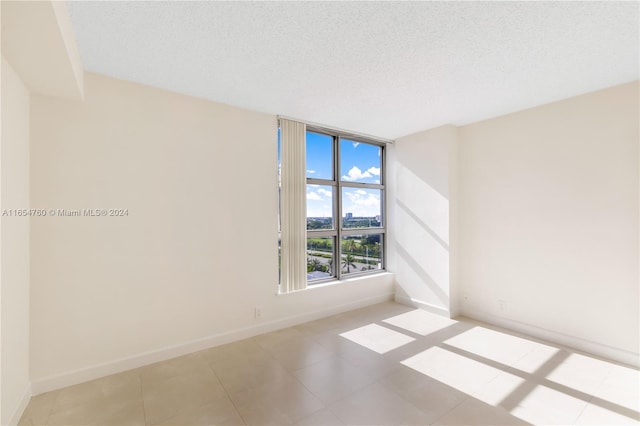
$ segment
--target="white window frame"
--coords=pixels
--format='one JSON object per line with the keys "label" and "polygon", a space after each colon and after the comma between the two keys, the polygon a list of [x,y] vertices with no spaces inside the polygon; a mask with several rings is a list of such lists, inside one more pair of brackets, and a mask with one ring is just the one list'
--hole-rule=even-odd
{"label": "white window frame", "polygon": [[[333,239],[333,265],[332,276],[322,279],[310,280],[306,279],[304,284],[300,285],[296,284],[292,291],[291,283],[285,287],[279,282],[279,293],[285,293],[315,286],[319,284],[326,284],[364,275],[371,275],[385,272],[386,268],[387,238],[386,191],[386,145],[392,141],[335,129],[328,128],[324,126],[309,123],[305,123],[305,138],[304,142],[306,151],[306,132],[312,132],[332,137],[333,179],[306,178],[305,189],[310,185],[316,185],[331,186],[333,194],[332,200],[333,204],[333,229],[310,230],[306,229],[304,258],[307,259],[308,237],[329,237]],[[342,139],[380,147],[380,183],[367,183],[346,181],[341,179],[342,174],[340,168],[340,147]],[[343,188],[352,188],[375,189],[380,190],[381,197],[380,204],[380,227],[358,228],[343,228],[342,193]],[[345,276],[342,270],[342,238],[352,235],[374,235],[381,235],[380,250],[380,269],[350,272]],[[304,215],[305,224],[307,220],[306,209],[301,208],[299,213]],[[279,207],[279,232],[282,228],[281,210]],[[280,258],[278,263],[282,266],[284,259]],[[279,267],[280,281],[283,275]],[[285,117],[278,117],[281,119],[292,120]],[[306,205],[306,190],[304,204]],[[285,256],[282,251],[279,256]],[[303,164],[305,171],[307,164]]]}
{"label": "white window frame", "polygon": [[[386,198],[386,144],[372,140],[366,137],[329,130],[325,128],[307,125],[306,131],[324,135],[332,137],[333,180],[306,177],[306,185],[316,185],[331,186],[333,190],[333,229],[307,230],[307,238],[318,237],[330,237],[334,238],[333,251],[334,266],[333,276],[322,279],[307,281],[307,285],[311,286],[358,276],[380,273],[386,271],[386,245],[387,241]],[[380,184],[345,181],[340,177],[347,172],[340,169],[340,147],[343,139],[379,147],[381,151],[380,156]],[[381,226],[365,228],[343,228],[342,188],[351,188],[374,189],[380,190],[381,198],[380,202],[381,206]],[[346,275],[342,272],[342,238],[354,235],[377,235],[381,235],[380,254],[381,268],[372,270],[351,272]]]}

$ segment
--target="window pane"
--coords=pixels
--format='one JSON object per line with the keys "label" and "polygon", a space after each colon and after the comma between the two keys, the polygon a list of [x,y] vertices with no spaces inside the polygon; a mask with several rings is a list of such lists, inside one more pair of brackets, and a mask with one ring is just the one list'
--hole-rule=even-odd
{"label": "window pane", "polygon": [[307,230],[328,229],[334,229],[333,218],[333,186],[307,184]]}
{"label": "window pane", "polygon": [[313,132],[306,132],[306,177],[309,178],[333,180],[333,137]]}
{"label": "window pane", "polygon": [[370,189],[343,187],[342,190],[342,226],[344,229],[351,228],[362,228],[381,227],[382,222],[381,213],[381,195],[382,191],[378,189]]}
{"label": "window pane", "polygon": [[342,237],[341,246],[341,270],[343,275],[370,270],[378,270],[382,269],[382,242],[383,234],[371,234],[369,235],[362,235]]}
{"label": "window pane", "polygon": [[382,147],[375,145],[353,141],[346,139],[341,139],[340,150],[340,172],[342,181],[368,183],[380,184],[381,168],[381,161]]}
{"label": "window pane", "polygon": [[307,278],[308,282],[315,280],[325,279],[334,276],[333,267],[333,261],[334,237],[320,237],[316,238],[307,238]]}

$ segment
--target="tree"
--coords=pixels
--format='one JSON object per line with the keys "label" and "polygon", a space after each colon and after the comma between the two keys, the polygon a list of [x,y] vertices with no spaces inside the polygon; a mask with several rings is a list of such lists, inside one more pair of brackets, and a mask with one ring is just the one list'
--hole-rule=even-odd
{"label": "tree", "polygon": [[320,261],[318,259],[314,258],[308,258],[307,261],[307,272],[310,272],[318,270],[318,269],[321,265]]}
{"label": "tree", "polygon": [[355,259],[351,253],[347,253],[343,258],[343,259],[342,263],[343,267],[346,267],[346,272],[348,273],[350,272],[350,268],[352,267],[356,268],[355,262],[354,264]]}
{"label": "tree", "polygon": [[344,251],[350,253],[354,253],[356,250],[356,241],[353,239],[349,239],[345,241],[343,247]]}
{"label": "tree", "polygon": [[322,272],[329,272],[329,267],[326,265],[322,264],[320,260],[316,258],[308,258],[307,261],[307,272],[319,271]]}

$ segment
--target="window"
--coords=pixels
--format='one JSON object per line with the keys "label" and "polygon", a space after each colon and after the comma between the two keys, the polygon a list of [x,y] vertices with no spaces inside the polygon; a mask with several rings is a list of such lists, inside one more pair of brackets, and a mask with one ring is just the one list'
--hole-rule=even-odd
{"label": "window", "polygon": [[358,137],[344,136],[339,133],[307,126],[305,135],[306,143],[306,241],[307,285],[312,285],[336,279],[378,271],[384,269],[384,249],[385,239],[384,202],[385,196],[384,177],[385,155],[384,144]]}

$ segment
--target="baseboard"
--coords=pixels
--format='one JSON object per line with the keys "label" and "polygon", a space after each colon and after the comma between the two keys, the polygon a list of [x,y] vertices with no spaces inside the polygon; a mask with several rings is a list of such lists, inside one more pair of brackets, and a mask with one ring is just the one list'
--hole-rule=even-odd
{"label": "baseboard", "polygon": [[22,397],[19,404],[11,416],[8,425],[17,425],[25,410],[30,401],[32,394],[32,389],[30,384],[28,384],[25,389]]}
{"label": "baseboard", "polygon": [[261,334],[278,330],[355,309],[387,301],[393,300],[394,294],[388,293],[344,304],[333,306],[329,308],[261,323],[217,334],[171,346],[95,365],[31,381],[31,389],[34,396],[39,394],[140,367],[228,343],[252,337]]}
{"label": "baseboard", "polygon": [[494,315],[478,310],[463,308],[460,315],[473,319],[491,324],[564,346],[625,364],[636,368],[640,368],[640,354],[613,347],[596,342],[546,329],[525,323]]}
{"label": "baseboard", "polygon": [[415,299],[406,296],[395,294],[395,301],[398,303],[409,306],[419,308],[426,311],[445,317],[450,318],[450,313],[447,309]]}

